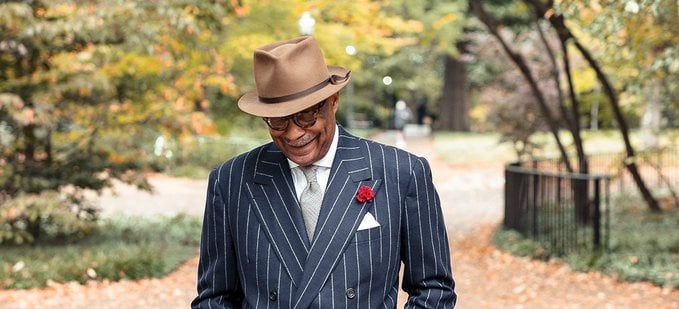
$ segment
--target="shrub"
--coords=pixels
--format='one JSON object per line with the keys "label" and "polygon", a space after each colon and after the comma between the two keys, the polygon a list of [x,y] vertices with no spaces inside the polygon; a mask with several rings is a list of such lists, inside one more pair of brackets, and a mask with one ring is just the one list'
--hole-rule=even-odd
{"label": "shrub", "polygon": [[497,244],[500,249],[510,252],[516,256],[527,257],[538,259],[543,259],[547,258],[545,255],[545,249],[541,244],[528,238],[523,237],[518,231],[502,229],[496,232],[494,236],[494,243]]}
{"label": "shrub", "polygon": [[152,219],[136,217],[121,217],[102,219],[98,225],[100,232],[85,238],[76,243],[56,245],[37,240],[32,246],[0,246],[0,289],[21,289],[45,287],[50,282],[66,282],[73,281],[84,283],[89,280],[111,280],[153,278],[162,277],[175,269],[189,258],[197,254],[200,238],[201,223],[199,219],[182,215]]}
{"label": "shrub", "polygon": [[[623,201],[618,201],[611,211],[610,244],[608,250],[590,250],[584,249],[561,257],[573,270],[585,272],[597,271],[617,277],[621,280],[634,282],[641,281],[647,281],[659,286],[666,286],[679,289],[679,233],[676,233],[676,228],[679,223],[679,209],[669,209],[661,214],[647,212],[642,201],[630,204],[629,198]],[[539,244],[514,231],[501,230],[495,234],[494,241],[499,248],[518,256],[526,256],[537,259],[546,259],[544,251],[539,249]]]}
{"label": "shrub", "polygon": [[52,191],[45,191],[39,194],[21,194],[0,204],[0,244],[13,244],[17,245],[33,243],[38,240],[45,240],[55,242],[71,242],[79,240],[97,231],[98,209],[80,197],[74,194],[62,194]]}

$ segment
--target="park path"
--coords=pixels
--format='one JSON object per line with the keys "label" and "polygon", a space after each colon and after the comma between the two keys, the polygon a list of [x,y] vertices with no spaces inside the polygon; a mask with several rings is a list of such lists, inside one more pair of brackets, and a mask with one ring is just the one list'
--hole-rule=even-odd
{"label": "park path", "polygon": [[[660,288],[644,283],[623,283],[597,273],[575,273],[559,262],[545,263],[512,256],[493,247],[491,237],[503,217],[503,162],[489,162],[472,166],[447,164],[437,155],[430,139],[408,139],[405,149],[428,158],[432,167],[450,237],[454,272],[459,297],[458,308],[679,308],[679,291]],[[57,284],[45,289],[18,291],[0,291],[0,308],[187,308],[195,293],[197,259],[193,258],[165,278],[115,282],[91,282],[84,286],[75,283]],[[171,215],[182,212],[201,217],[206,185],[205,181],[172,178],[155,174],[149,179],[156,189],[156,194],[142,193],[124,185],[116,186],[117,196],[107,191],[99,199],[106,215],[120,212],[136,215]],[[395,145],[394,132],[385,132],[375,136],[376,140]]]}

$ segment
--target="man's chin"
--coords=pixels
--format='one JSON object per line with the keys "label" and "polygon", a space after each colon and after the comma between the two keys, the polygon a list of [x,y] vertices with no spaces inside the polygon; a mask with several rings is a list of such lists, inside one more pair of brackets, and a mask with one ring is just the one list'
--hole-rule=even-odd
{"label": "man's chin", "polygon": [[313,150],[310,146],[311,145],[306,145],[302,147],[295,147],[287,145],[282,149],[281,149],[286,157],[294,162],[299,164],[298,161],[302,161],[306,160],[306,158],[310,157]]}
{"label": "man's chin", "polygon": [[301,166],[305,166],[310,165],[314,163],[313,156],[309,155],[303,156],[290,155],[286,156],[292,161]]}

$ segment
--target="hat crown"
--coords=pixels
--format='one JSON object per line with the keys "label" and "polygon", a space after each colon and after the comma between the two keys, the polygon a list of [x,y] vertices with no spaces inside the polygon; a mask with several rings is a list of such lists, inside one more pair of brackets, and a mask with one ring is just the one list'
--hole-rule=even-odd
{"label": "hat crown", "polygon": [[294,114],[310,107],[338,92],[351,81],[351,72],[345,68],[334,66],[327,66],[321,48],[313,37],[307,36],[286,41],[275,43],[256,49],[254,53],[254,75],[257,89],[245,93],[238,101],[238,107],[245,112],[252,115],[262,117],[282,117]]}
{"label": "hat crown", "polygon": [[296,94],[315,86],[331,77],[330,76],[321,48],[313,37],[303,37],[293,40],[272,44],[255,50],[254,57],[254,72],[257,91],[261,98],[276,98]]}

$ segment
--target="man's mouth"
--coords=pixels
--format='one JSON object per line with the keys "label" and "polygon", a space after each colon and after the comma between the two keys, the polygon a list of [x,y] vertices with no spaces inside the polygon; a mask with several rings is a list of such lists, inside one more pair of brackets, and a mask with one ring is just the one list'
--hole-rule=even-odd
{"label": "man's mouth", "polygon": [[307,136],[304,137],[294,141],[286,141],[286,144],[292,147],[297,148],[301,148],[311,143],[315,138],[315,136],[310,136],[306,137]]}

